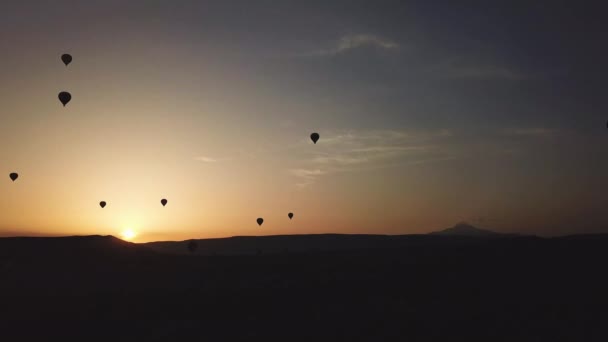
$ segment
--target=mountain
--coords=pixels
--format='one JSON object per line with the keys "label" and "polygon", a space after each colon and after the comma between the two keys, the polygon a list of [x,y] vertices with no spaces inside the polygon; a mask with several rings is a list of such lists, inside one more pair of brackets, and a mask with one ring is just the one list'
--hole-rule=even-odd
{"label": "mountain", "polygon": [[484,229],[481,229],[464,222],[461,222],[452,227],[443,230],[430,233],[430,235],[460,236],[481,237],[494,237],[507,236],[511,236],[514,234],[507,234],[499,233]]}

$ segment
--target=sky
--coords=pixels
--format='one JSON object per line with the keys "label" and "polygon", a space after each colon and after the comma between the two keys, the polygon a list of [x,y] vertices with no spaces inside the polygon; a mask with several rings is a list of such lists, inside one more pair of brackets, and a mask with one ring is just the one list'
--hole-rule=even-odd
{"label": "sky", "polygon": [[[12,1],[0,8],[0,175],[0,236],[29,235],[117,235],[129,229],[137,233],[136,242],[248,235],[331,233],[412,234],[447,228],[462,220],[493,231],[548,235],[608,232],[608,145],[606,79],[608,75],[605,14],[605,4],[546,1],[525,2],[383,1],[108,1]],[[69,90],[73,100],[63,108],[56,95]],[[67,68],[59,58],[65,52],[74,58]],[[321,134],[317,145],[309,141],[312,131]],[[17,171],[19,179],[13,183],[7,175]]]}

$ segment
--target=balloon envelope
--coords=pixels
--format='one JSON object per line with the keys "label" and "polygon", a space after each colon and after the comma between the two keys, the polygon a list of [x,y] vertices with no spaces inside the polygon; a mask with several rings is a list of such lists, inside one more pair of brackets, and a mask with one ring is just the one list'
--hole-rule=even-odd
{"label": "balloon envelope", "polygon": [[188,250],[192,253],[193,253],[197,250],[198,246],[197,242],[193,240],[191,240],[188,244]]}
{"label": "balloon envelope", "polygon": [[67,103],[69,103],[71,99],[71,94],[65,91],[63,91],[59,93],[58,97],[60,101],[63,105],[65,107]]}
{"label": "balloon envelope", "polygon": [[69,54],[63,54],[61,57],[61,59],[66,66],[71,63],[72,59],[72,56]]}
{"label": "balloon envelope", "polygon": [[288,215],[289,219],[292,219],[294,215],[292,214],[294,213],[289,213]]}
{"label": "balloon envelope", "polygon": [[259,218],[256,220],[258,224],[259,225],[261,226],[264,221],[263,218]]}
{"label": "balloon envelope", "polygon": [[106,206],[106,202],[105,201],[101,201],[99,204],[101,208],[104,208]]}
{"label": "balloon envelope", "polygon": [[10,173],[9,178],[10,176],[10,178],[13,182],[20,176],[17,173]]}
{"label": "balloon envelope", "polygon": [[162,199],[161,202],[162,205],[165,206],[167,206],[165,205],[169,202],[165,199]]}
{"label": "balloon envelope", "polygon": [[312,133],[310,136],[311,140],[316,144],[320,137],[321,136],[317,133]]}

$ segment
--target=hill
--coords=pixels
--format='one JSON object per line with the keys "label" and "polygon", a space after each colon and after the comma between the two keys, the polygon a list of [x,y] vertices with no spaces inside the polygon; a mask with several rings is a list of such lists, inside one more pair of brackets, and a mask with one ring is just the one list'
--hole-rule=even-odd
{"label": "hill", "polygon": [[[603,270],[608,254],[608,235],[544,238],[520,236],[499,238],[440,235],[390,236],[378,235],[331,235],[240,237],[210,240],[217,248],[256,247],[301,246],[303,252],[265,253],[258,255],[182,255],[151,252],[151,244],[132,244],[112,237],[22,238],[0,239],[0,319],[3,323],[2,335],[11,340],[47,340],[71,336],[70,340],[113,339],[157,341],[182,339],[243,340],[252,338],[290,340],[387,340],[438,341],[453,339],[471,341],[605,341],[608,335],[601,323],[606,317],[608,278]],[[185,242],[168,244],[187,250]]]}
{"label": "hill", "polygon": [[[198,246],[195,254],[206,255],[250,255],[264,253],[282,253],[355,250],[362,249],[403,248],[418,244],[434,243],[435,245],[445,243],[463,242],[476,243],[471,238],[524,237],[516,234],[505,234],[493,232],[489,230],[480,229],[465,223],[460,223],[452,227],[441,231],[425,234],[388,235],[372,234],[314,234],[292,235],[254,236],[238,236],[225,238],[199,239],[180,241],[161,241],[142,244],[156,252],[176,254],[191,254],[187,248],[190,241],[195,241]],[[451,237],[449,241],[444,239],[445,235]]]}
{"label": "hill", "polygon": [[187,247],[189,241],[196,241],[198,247],[195,254],[208,255],[252,255],[257,254],[327,252],[334,252],[350,250],[369,250],[402,248],[431,243],[438,245],[462,240],[471,242],[469,237],[454,236],[452,240],[448,241],[440,237],[425,234],[417,235],[377,235],[355,234],[311,234],[309,235],[285,235],[263,236],[238,236],[226,238],[204,239],[180,241],[165,241],[145,243],[143,245],[157,252],[176,254],[190,254]]}
{"label": "hill", "polygon": [[152,250],[140,245],[122,240],[112,236],[105,236],[95,235],[93,236],[44,237],[18,237],[0,238],[0,257],[4,256],[28,258],[71,258],[75,257],[84,258],[104,256],[113,257],[121,257],[153,253]]}

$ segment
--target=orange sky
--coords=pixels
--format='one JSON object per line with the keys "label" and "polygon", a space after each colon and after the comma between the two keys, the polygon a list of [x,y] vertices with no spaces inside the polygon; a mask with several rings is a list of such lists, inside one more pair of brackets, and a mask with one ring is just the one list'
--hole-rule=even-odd
{"label": "orange sky", "polygon": [[[324,34],[307,35],[295,26],[306,21],[280,22],[288,27],[283,34],[252,22],[227,24],[210,17],[204,29],[192,14],[199,8],[192,2],[170,13],[152,6],[150,12],[114,12],[120,2],[103,5],[76,5],[56,11],[34,6],[11,5],[1,16],[0,104],[0,235],[120,234],[125,228],[138,232],[137,242],[245,235],[328,233],[420,233],[447,227],[463,220],[498,231],[556,234],[603,230],[608,224],[604,211],[608,198],[605,127],[597,124],[598,114],[582,117],[575,111],[560,114],[560,119],[537,120],[537,111],[552,113],[548,102],[489,101],[478,93],[493,90],[496,100],[536,81],[483,70],[447,80],[423,74],[399,76],[398,69],[407,70],[415,61],[406,35],[369,33],[366,26],[357,27],[357,34],[323,25]],[[74,98],[64,109],[57,99],[58,91],[69,90]],[[75,57],[67,69],[59,58],[66,51]],[[313,131],[320,132],[321,140],[315,146],[308,138]],[[21,177],[14,183],[7,176],[16,171]],[[576,118],[582,127],[568,126],[567,121]],[[491,79],[480,85],[479,72]],[[257,216],[266,219],[261,228],[255,222]],[[419,52],[437,48],[419,45]],[[169,204],[162,208],[160,198],[168,198]],[[98,207],[101,200],[108,202],[106,209]],[[287,217],[288,211],[296,215],[291,222]],[[424,92],[417,93],[426,81]]]}

